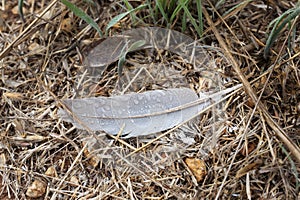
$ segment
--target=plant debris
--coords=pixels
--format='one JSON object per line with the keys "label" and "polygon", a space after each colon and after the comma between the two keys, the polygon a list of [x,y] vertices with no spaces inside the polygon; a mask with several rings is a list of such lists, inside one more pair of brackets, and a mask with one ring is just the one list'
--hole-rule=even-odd
{"label": "plant debris", "polygon": [[[23,10],[25,22],[19,17],[17,1],[4,1],[0,3],[0,151],[0,199],[23,199],[27,198],[48,199],[244,199],[296,199],[300,197],[299,159],[300,127],[300,106],[299,30],[297,16],[290,17],[286,14],[293,10],[298,12],[297,1],[219,1],[215,4],[208,0],[202,1],[203,25],[203,37],[199,38],[199,7],[193,0],[184,4],[156,4],[163,1],[143,1],[149,5],[136,9],[142,1],[101,1],[97,2],[73,1],[75,5],[91,17],[108,38],[136,28],[157,26],[170,28],[197,40],[209,54],[210,71],[199,69],[174,52],[163,49],[139,49],[134,52],[127,52],[121,69],[116,61],[102,68],[86,70],[85,61],[88,50],[103,41],[96,30],[58,1],[24,1]],[[103,96],[108,98],[112,96],[183,87],[189,88],[197,93],[211,91],[216,92],[243,83],[243,88],[228,96],[227,100],[209,109],[197,118],[181,126],[152,135],[133,138],[123,138],[118,135],[112,136],[100,131],[81,131],[68,122],[63,122],[57,114],[61,106],[59,102],[63,99],[87,98]],[[276,21],[281,19],[284,26],[277,26],[267,57],[264,54],[266,42]],[[105,30],[113,18],[125,13],[113,26]]]}

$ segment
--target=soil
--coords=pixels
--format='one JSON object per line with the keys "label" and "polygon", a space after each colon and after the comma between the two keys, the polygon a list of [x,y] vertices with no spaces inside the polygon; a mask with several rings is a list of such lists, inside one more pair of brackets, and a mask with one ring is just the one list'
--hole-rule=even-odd
{"label": "soil", "polygon": [[[23,9],[24,21],[19,15],[17,1],[2,1],[0,13],[0,153],[0,199],[295,199],[300,198],[300,149],[300,100],[299,31],[296,1],[227,1],[221,4],[203,0],[203,34],[201,38],[189,18],[185,23],[183,10],[168,24],[156,7],[154,1],[71,1],[96,21],[104,36],[100,36],[98,32],[59,1],[32,1],[24,1]],[[77,130],[71,123],[62,121],[57,112],[63,108],[63,99],[117,95],[125,89],[129,92],[138,92],[175,87],[189,87],[197,93],[211,91],[211,78],[178,55],[162,49],[147,49],[129,53],[121,70],[116,61],[100,71],[94,70],[92,75],[99,74],[96,79],[83,79],[85,69],[84,60],[92,48],[98,45],[107,37],[119,34],[125,30],[149,26],[167,27],[183,33],[202,43],[208,50],[222,84],[221,88],[213,86],[213,91],[243,83],[243,88],[230,95],[223,102],[202,113],[195,119],[173,130],[142,137],[126,138],[112,136],[100,131]],[[287,24],[277,31],[271,43],[269,38],[275,25],[274,21],[294,7],[296,15]],[[149,6],[128,14],[106,32],[107,26],[112,18],[127,11],[127,5],[123,2],[128,2],[135,8],[148,2]],[[189,7],[191,15],[198,20],[197,5],[191,0]],[[170,17],[176,7],[166,6],[167,13]],[[282,24],[289,17],[285,15],[278,25]],[[141,68],[145,69],[139,76],[135,77]]]}

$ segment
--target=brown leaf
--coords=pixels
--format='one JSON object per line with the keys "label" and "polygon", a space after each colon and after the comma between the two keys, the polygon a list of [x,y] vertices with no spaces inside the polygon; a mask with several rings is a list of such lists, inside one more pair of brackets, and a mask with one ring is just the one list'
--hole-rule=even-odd
{"label": "brown leaf", "polygon": [[4,96],[10,99],[15,100],[22,100],[24,97],[22,93],[12,92],[7,92],[3,94]]}
{"label": "brown leaf", "polygon": [[253,143],[249,143],[246,150],[246,146],[243,147],[240,152],[243,156],[246,156],[252,152],[256,147],[257,146]]}
{"label": "brown leaf", "polygon": [[261,160],[257,160],[257,161],[251,163],[246,165],[246,166],[238,170],[238,172],[237,172],[235,177],[238,178],[239,178],[245,175],[249,172],[255,169],[261,165],[262,163],[262,161]]}
{"label": "brown leaf", "polygon": [[79,181],[77,177],[75,176],[72,176],[70,179],[70,183],[71,181],[72,185],[75,185],[73,186],[79,185]]}
{"label": "brown leaf", "polygon": [[2,165],[2,166],[6,164],[7,160],[5,153],[1,153],[0,156],[0,165]]}
{"label": "brown leaf", "polygon": [[[94,167],[96,167],[99,163],[100,161],[97,156],[91,154],[87,148],[86,148],[83,153],[84,153],[85,156],[89,159],[88,162],[88,163]],[[83,143],[83,147],[85,144],[86,143]]]}
{"label": "brown leaf", "polygon": [[32,43],[28,46],[28,50],[33,51],[39,50],[40,49],[44,47],[42,46],[36,42],[34,42]]}
{"label": "brown leaf", "polygon": [[26,192],[26,194],[27,196],[32,198],[36,198],[40,197],[45,194],[46,190],[46,185],[43,181],[37,180],[35,180],[28,188]]}
{"label": "brown leaf", "polygon": [[54,166],[51,166],[46,170],[45,175],[53,177],[57,177],[57,172]]}
{"label": "brown leaf", "polygon": [[207,173],[205,163],[204,161],[196,158],[187,158],[186,157],[185,162],[189,168],[192,172],[198,182],[202,180],[203,180],[204,177]]}
{"label": "brown leaf", "polygon": [[71,18],[67,18],[63,20],[61,24],[61,28],[62,30],[67,32],[71,32],[73,28],[73,22]]}

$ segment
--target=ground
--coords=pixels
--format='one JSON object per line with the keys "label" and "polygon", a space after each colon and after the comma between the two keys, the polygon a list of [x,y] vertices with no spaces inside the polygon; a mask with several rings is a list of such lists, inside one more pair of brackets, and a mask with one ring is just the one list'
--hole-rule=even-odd
{"label": "ground", "polygon": [[[83,19],[77,16],[76,11],[57,0],[51,2],[34,0],[24,1],[23,9],[24,18],[20,17],[17,2],[4,0],[0,4],[0,70],[1,74],[0,89],[0,199],[279,199],[300,199],[299,183],[300,159],[300,85],[298,8],[295,1],[202,1],[203,20],[199,16],[199,4],[189,0],[186,7],[175,13],[179,1],[72,1],[73,5],[81,9],[95,21],[102,32],[103,36]],[[76,129],[71,123],[62,121],[58,113],[65,99],[119,95],[121,91],[142,93],[150,90],[187,87],[197,92],[216,92],[242,83],[242,88],[237,90],[221,103],[202,113],[196,118],[174,130],[141,137],[126,138],[110,136],[105,133]],[[129,53],[123,66],[114,61],[106,69],[92,70],[92,75],[96,75],[96,79],[84,78],[85,61],[91,50],[107,37],[120,34],[125,30],[148,26],[155,27],[166,27],[180,32],[198,41],[206,48],[214,71],[218,78],[218,86],[211,84],[212,77],[184,60],[182,55],[160,49],[144,49]],[[109,22],[116,16],[142,4],[149,4],[126,14],[108,29]],[[184,145],[184,138],[192,142]],[[203,34],[200,27],[203,22]]]}

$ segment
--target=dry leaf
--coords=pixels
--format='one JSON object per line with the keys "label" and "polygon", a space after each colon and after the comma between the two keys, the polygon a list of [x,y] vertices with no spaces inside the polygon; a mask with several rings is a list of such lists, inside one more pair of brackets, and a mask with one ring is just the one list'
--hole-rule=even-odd
{"label": "dry leaf", "polygon": [[[88,162],[88,163],[94,167],[96,167],[99,163],[100,161],[98,157],[94,155],[91,154],[87,148],[85,148],[83,153],[84,153],[85,156],[89,159]],[[85,144],[86,143],[83,143],[83,147]]]}
{"label": "dry leaf", "polygon": [[0,156],[0,165],[3,166],[6,164],[7,160],[5,153],[1,153]]}
{"label": "dry leaf", "polygon": [[22,100],[24,97],[22,93],[12,92],[7,92],[3,94],[4,96],[10,99],[15,100]]}
{"label": "dry leaf", "polygon": [[203,180],[203,179],[207,173],[206,170],[205,162],[202,160],[195,158],[187,158],[186,157],[185,162],[195,177],[198,182],[202,180]]}
{"label": "dry leaf", "polygon": [[17,137],[21,136],[22,139],[26,137],[26,133],[24,128],[25,126],[25,122],[24,120],[20,120],[16,119],[13,121],[13,125],[15,128],[16,132],[18,135]]}
{"label": "dry leaf", "polygon": [[54,166],[51,166],[46,170],[45,175],[53,177],[57,177],[57,172]]}
{"label": "dry leaf", "polygon": [[64,18],[61,24],[61,28],[62,30],[67,32],[71,32],[73,28],[73,22],[71,18],[66,18],[65,20]]}
{"label": "dry leaf", "polygon": [[44,195],[46,191],[46,185],[43,181],[37,180],[36,180],[30,185],[32,186],[29,186],[26,192],[26,194],[27,196],[32,198],[36,198],[40,197]]}
{"label": "dry leaf", "polygon": [[263,163],[262,160],[257,160],[257,161],[246,165],[246,166],[238,170],[238,172],[237,172],[235,177],[238,178],[239,178],[245,175],[249,172],[255,169],[261,165]]}
{"label": "dry leaf", "polygon": [[[12,14],[17,15],[19,15],[19,6],[17,5],[11,9]],[[22,7],[23,13],[24,15],[28,13],[29,13],[28,8],[27,10],[25,6]]]}
{"label": "dry leaf", "polygon": [[28,50],[33,51],[35,51],[43,48],[45,48],[36,42],[31,43],[28,47]]}
{"label": "dry leaf", "polygon": [[256,144],[252,143],[248,143],[247,150],[245,145],[244,147],[243,145],[243,147],[240,152],[243,156],[247,156],[249,154],[254,150],[255,150],[256,146]]}
{"label": "dry leaf", "polygon": [[73,183],[71,184],[75,186],[79,185],[79,181],[77,177],[76,176],[72,176],[70,179],[70,182]]}
{"label": "dry leaf", "polygon": [[12,140],[16,142],[30,142],[30,143],[43,141],[48,139],[51,137],[46,137],[39,135],[24,135],[24,137],[20,136],[22,137],[17,136],[15,137],[11,137]]}

